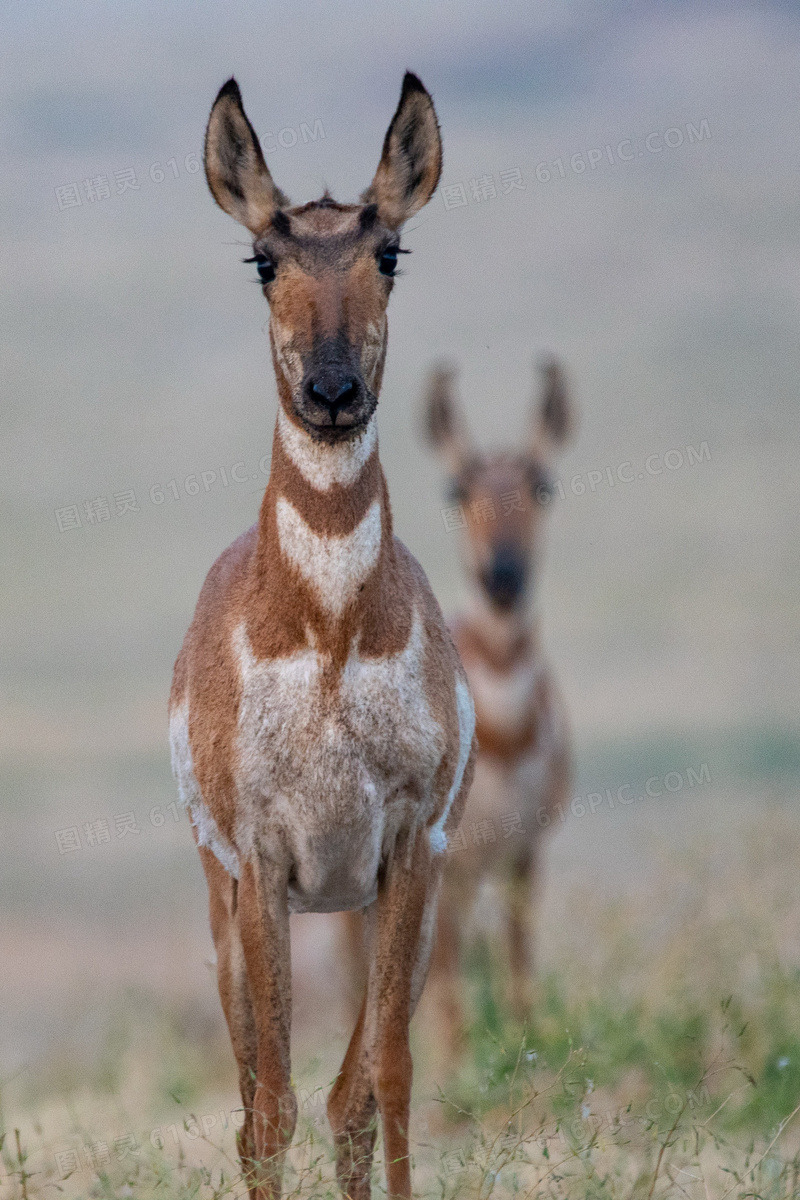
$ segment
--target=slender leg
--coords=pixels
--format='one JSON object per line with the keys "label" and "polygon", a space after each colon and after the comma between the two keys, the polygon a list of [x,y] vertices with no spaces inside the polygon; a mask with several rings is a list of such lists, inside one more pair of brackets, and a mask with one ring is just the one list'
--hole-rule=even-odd
{"label": "slender leg", "polygon": [[290,1084],[291,974],[286,872],[280,866],[254,858],[243,865],[238,891],[237,918],[253,1006],[257,1043],[256,1081],[253,1102],[253,1128],[255,1185],[251,1192],[255,1200],[276,1200],[280,1196],[283,1159],[294,1132],[297,1110],[296,1098]]}
{"label": "slender leg", "polygon": [[[511,1007],[516,1018],[523,1022],[529,1016],[533,1000],[533,962],[541,848],[539,838],[536,834],[512,863],[506,886],[507,928],[511,975]],[[560,747],[550,763],[548,788],[542,797],[526,806],[529,813],[544,799],[547,810],[553,815],[558,803],[566,804],[568,800],[571,775],[571,761],[567,744]]]}
{"label": "slender leg", "polygon": [[254,1016],[236,916],[238,885],[208,848],[198,847],[208,883],[211,930],[217,957],[217,978],[220,997],[238,1067],[239,1083],[244,1111],[244,1121],[237,1133],[237,1146],[246,1178],[252,1170],[254,1149],[253,1130],[253,1114],[257,1061],[257,1042]]}
{"label": "slender leg", "polygon": [[463,931],[473,907],[478,883],[477,867],[472,864],[466,869],[453,858],[446,863],[439,902],[436,936],[432,954],[427,991],[437,1024],[441,1030],[441,1045],[446,1048],[448,1061],[457,1061],[463,1052],[466,1018],[463,997],[462,960]]}
{"label": "slender leg", "polygon": [[364,1036],[366,1019],[367,996],[365,992],[354,1031],[339,1074],[330,1093],[327,1106],[328,1116],[334,1136],[337,1179],[343,1195],[350,1200],[370,1200],[370,1175],[376,1134],[375,1115],[377,1107],[369,1067],[369,1055]]}
{"label": "slender leg", "polygon": [[368,1200],[370,1193],[370,1169],[375,1137],[374,1118],[376,1107],[380,1112],[383,1127],[388,1197],[405,1199],[411,1196],[410,1163],[408,1141],[412,1068],[408,1027],[425,980],[433,937],[442,856],[432,856],[426,831],[421,831],[411,840],[400,838],[380,884],[374,911],[375,931],[368,986],[359,1018],[340,1073],[329,1098],[328,1111],[337,1147],[337,1177],[348,1200]]}
{"label": "slender leg", "polygon": [[436,907],[444,857],[431,854],[427,833],[421,833],[409,846],[398,845],[379,894],[371,989],[373,996],[370,1006],[374,1030],[373,1085],[382,1120],[388,1197],[411,1197],[409,1134],[412,1064],[409,1041],[409,1024],[427,975],[435,925]]}
{"label": "slender leg", "polygon": [[533,905],[534,899],[532,886],[536,859],[536,848],[531,848],[513,861],[506,885],[507,924],[511,980],[511,1009],[517,1021],[525,1021],[529,1015],[532,997],[531,992],[533,936]]}
{"label": "slender leg", "polygon": [[338,940],[347,982],[347,992],[346,1001],[347,1011],[353,1023],[357,1021],[367,981],[368,953],[366,934],[367,925],[363,910],[342,912],[339,916]]}

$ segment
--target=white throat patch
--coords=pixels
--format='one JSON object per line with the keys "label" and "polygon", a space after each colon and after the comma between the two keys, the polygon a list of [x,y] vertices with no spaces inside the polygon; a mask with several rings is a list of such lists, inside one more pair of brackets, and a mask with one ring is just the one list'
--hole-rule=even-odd
{"label": "white throat patch", "polygon": [[276,502],[276,517],[281,550],[287,560],[296,567],[305,581],[312,585],[322,606],[335,616],[340,616],[347,604],[352,600],[361,584],[376,566],[381,545],[382,525],[380,500],[374,500],[359,524],[350,534],[342,536],[318,535],[312,531],[292,504],[281,495]]}
{"label": "white throat patch", "polygon": [[362,434],[351,442],[332,445],[317,442],[293,423],[279,404],[278,411],[278,427],[283,447],[287,455],[309,484],[317,490],[326,492],[334,483],[346,487],[355,483],[377,444],[377,422],[374,415]]}

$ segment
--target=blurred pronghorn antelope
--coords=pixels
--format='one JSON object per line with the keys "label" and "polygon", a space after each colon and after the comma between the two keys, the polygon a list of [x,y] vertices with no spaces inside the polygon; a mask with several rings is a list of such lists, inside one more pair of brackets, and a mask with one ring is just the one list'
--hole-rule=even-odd
{"label": "blurred pronghorn antelope", "polygon": [[454,395],[452,371],[442,368],[431,373],[427,397],[427,435],[448,471],[452,500],[464,513],[463,560],[470,585],[469,604],[451,625],[475,701],[479,752],[474,780],[457,840],[449,856],[440,905],[436,951],[431,972],[431,991],[445,1020],[451,1048],[457,1048],[463,1025],[458,983],[461,936],[482,880],[491,875],[502,887],[511,977],[511,1004],[517,1016],[524,1019],[530,1000],[533,898],[540,838],[549,811],[567,795],[570,777],[570,737],[560,693],[542,651],[538,621],[531,611],[541,564],[544,526],[551,493],[549,470],[553,457],[573,433],[574,417],[560,367],[551,361],[544,370],[543,391],[534,404],[529,432],[518,450],[482,455],[473,446]]}
{"label": "blurred pronghorn antelope", "polygon": [[243,1167],[254,1198],[280,1195],[283,1156],[294,1132],[297,1105],[290,1081],[290,912],[368,909],[371,935],[368,979],[350,1046],[328,1101],[340,1187],[353,1200],[369,1198],[376,1108],[382,1119],[388,1195],[411,1196],[408,1137],[411,1073],[408,1026],[427,972],[444,851],[461,815],[474,766],[474,709],[459,659],[423,571],[393,533],[387,488],[379,460],[375,414],[386,352],[387,314],[403,224],[430,199],[441,172],[441,144],[432,100],[416,76],[407,73],[374,179],[357,204],[339,204],[329,196],[296,208],[274,184],[233,79],[220,90],[209,118],[204,165],[212,196],[253,235],[253,255],[270,309],[270,338],[279,399],[271,472],[257,523],[224,551],[210,570],[175,668],[170,704],[173,763],[182,800],[188,806],[208,885],[220,994],[236,1058],[246,1118],[238,1140]]}

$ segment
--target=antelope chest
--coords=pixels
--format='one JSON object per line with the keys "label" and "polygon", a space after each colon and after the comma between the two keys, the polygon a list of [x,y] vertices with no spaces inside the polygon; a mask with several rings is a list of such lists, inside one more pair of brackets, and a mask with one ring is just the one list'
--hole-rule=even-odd
{"label": "antelope chest", "polygon": [[430,708],[423,680],[424,641],[421,622],[416,616],[404,651],[382,659],[361,659],[355,646],[342,672],[333,673],[324,653],[309,647],[285,659],[260,661],[254,658],[243,626],[237,629],[233,643],[239,664],[241,694],[233,771],[239,799],[238,850],[245,853],[256,847],[283,847],[291,859],[289,900],[291,911],[321,911],[360,907],[374,899],[380,857],[401,827],[429,816],[434,777],[446,748],[444,730]]}
{"label": "antelope chest", "polygon": [[473,658],[465,664],[477,712],[482,721],[509,737],[515,736],[524,730],[530,719],[531,711],[535,708],[542,675],[541,667],[527,660],[501,671],[486,662]]}

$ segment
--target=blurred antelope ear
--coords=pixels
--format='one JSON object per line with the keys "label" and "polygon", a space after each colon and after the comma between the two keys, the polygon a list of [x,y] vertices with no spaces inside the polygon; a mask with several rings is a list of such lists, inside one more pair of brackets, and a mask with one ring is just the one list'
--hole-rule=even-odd
{"label": "blurred antelope ear", "polygon": [[440,178],[442,163],[442,149],[438,123],[431,97],[416,75],[406,72],[397,109],[385,136],[381,159],[373,181],[360,198],[364,204],[377,204],[380,218],[389,229],[397,230],[431,198]]}
{"label": "blurred antelope ear", "polygon": [[425,400],[425,422],[427,439],[443,461],[450,475],[455,479],[461,474],[472,457],[470,442],[454,393],[453,381],[455,376],[454,369],[440,364],[432,370],[428,379]]}
{"label": "blurred antelope ear", "polygon": [[562,367],[555,358],[550,358],[543,363],[540,369],[543,381],[541,392],[534,400],[534,406],[531,436],[532,449],[540,452],[563,446],[575,433],[575,415],[574,406],[570,399]]}
{"label": "blurred antelope ear", "polygon": [[278,209],[289,204],[288,198],[277,188],[266,165],[258,138],[243,109],[240,91],[235,79],[231,78],[220,90],[212,108],[206,133],[204,159],[206,177],[213,196],[220,207],[256,235],[267,226]]}

